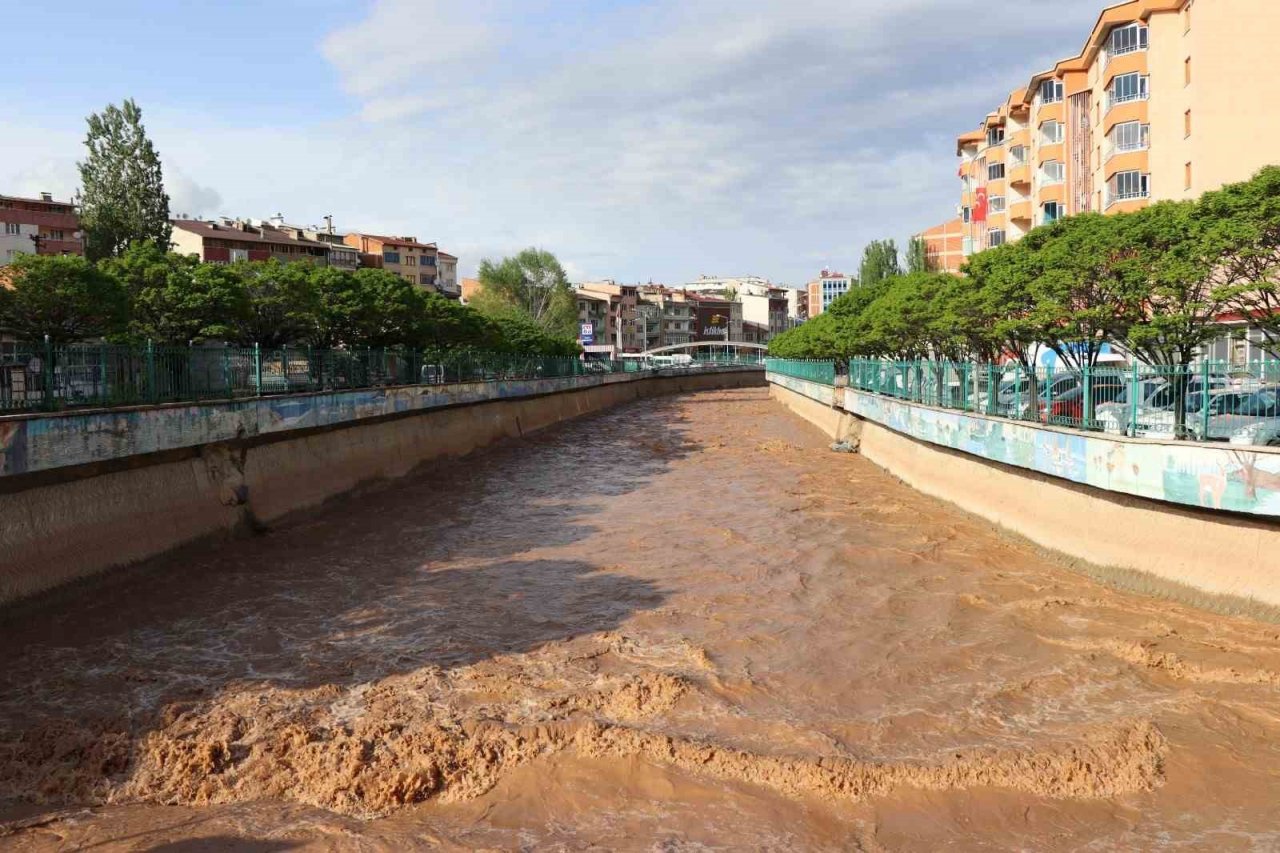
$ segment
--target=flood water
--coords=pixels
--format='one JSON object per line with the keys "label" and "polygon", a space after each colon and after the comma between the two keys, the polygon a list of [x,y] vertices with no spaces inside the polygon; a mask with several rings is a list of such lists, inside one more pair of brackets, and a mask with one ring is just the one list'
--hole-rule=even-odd
{"label": "flood water", "polygon": [[918,494],[860,457],[829,452],[825,437],[753,388],[645,400],[430,469],[255,538],[178,556],[0,618],[0,848],[21,850],[564,849],[1144,849],[1275,849],[1280,840],[1280,628],[1116,591],[1091,581],[960,511]]}

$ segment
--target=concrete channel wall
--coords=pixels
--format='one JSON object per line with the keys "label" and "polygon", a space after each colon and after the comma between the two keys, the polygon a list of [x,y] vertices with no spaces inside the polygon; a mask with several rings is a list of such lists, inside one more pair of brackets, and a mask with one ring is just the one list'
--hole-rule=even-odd
{"label": "concrete channel wall", "polygon": [[[1140,572],[1203,592],[1280,606],[1280,508],[1270,497],[1272,467],[1280,467],[1280,454],[1256,447],[1242,460],[1241,449],[1223,445],[1166,444],[1116,437],[1068,435],[1062,430],[1004,423],[1003,427],[1032,432],[1031,447],[1064,448],[1041,458],[1043,464],[1059,466],[1056,473],[1034,469],[1034,455],[1025,466],[990,458],[980,450],[991,446],[991,430],[966,422],[999,420],[945,411],[769,373],[772,397],[834,437],[858,439],[861,454],[913,487],[987,519],[1042,546],[1094,565]],[[1142,464],[1153,460],[1162,485],[1158,497],[1143,475]],[[954,429],[939,429],[939,423],[953,416],[966,419]],[[1236,509],[1247,495],[1250,515]],[[1229,493],[1242,495],[1234,505],[1227,500]]]}
{"label": "concrete channel wall", "polygon": [[0,604],[111,568],[137,562],[195,541],[257,529],[371,482],[402,477],[431,460],[466,454],[504,438],[520,436],[576,417],[644,397],[688,391],[764,385],[763,372],[757,369],[712,368],[512,382],[370,390],[213,404],[140,408],[122,412],[90,412],[59,416],[54,428],[25,417],[26,436],[45,435],[40,456],[25,455],[24,460],[60,461],[0,477]]}

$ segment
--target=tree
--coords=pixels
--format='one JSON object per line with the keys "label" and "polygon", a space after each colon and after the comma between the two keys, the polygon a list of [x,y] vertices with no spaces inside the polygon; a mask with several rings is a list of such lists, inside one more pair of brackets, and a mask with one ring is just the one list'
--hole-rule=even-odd
{"label": "tree", "polygon": [[87,158],[78,164],[82,183],[81,220],[87,256],[93,260],[119,255],[131,242],[149,240],[167,251],[170,235],[169,198],[164,189],[160,159],[142,126],[140,108],[130,98],[119,107],[111,103],[102,113],[89,115],[86,141]]}
{"label": "tree", "polygon": [[873,241],[865,248],[859,274],[859,281],[862,286],[873,285],[885,279],[901,275],[902,271],[899,263],[897,247],[894,241],[891,239],[882,241]]}
{"label": "tree", "polygon": [[38,341],[47,336],[52,343],[60,344],[114,335],[123,331],[128,323],[129,297],[121,283],[82,257],[22,255],[8,268],[8,286],[0,286],[0,326],[8,327],[20,340]]}
{"label": "tree", "polygon": [[920,236],[910,238],[907,249],[907,273],[931,272],[926,243]]}
{"label": "tree", "polygon": [[1280,357],[1280,166],[1270,166],[1261,170],[1249,181],[1228,185],[1202,196],[1191,215],[1193,222],[1200,227],[1205,246],[1214,263],[1215,295],[1225,301],[1229,308],[1261,331],[1264,346],[1272,355]]}
{"label": "tree", "polygon": [[497,263],[485,258],[481,263],[477,274],[482,287],[471,303],[481,312],[493,317],[505,316],[514,311],[525,316],[554,336],[572,338],[576,330],[577,313],[572,291],[563,268],[551,252],[530,248]]}
{"label": "tree", "polygon": [[273,259],[263,262],[237,262],[231,269],[243,282],[250,302],[240,338],[245,343],[255,343],[272,349],[310,340],[314,337],[321,308],[320,296],[312,274],[318,267],[302,261],[286,264]]}
{"label": "tree", "polygon": [[132,243],[120,256],[100,263],[101,270],[120,282],[132,303],[132,316],[127,333],[135,341],[149,340],[163,344],[186,344],[190,342],[239,340],[250,317],[249,295],[244,280],[227,265],[201,263],[193,256],[181,256],[164,251],[152,241]]}

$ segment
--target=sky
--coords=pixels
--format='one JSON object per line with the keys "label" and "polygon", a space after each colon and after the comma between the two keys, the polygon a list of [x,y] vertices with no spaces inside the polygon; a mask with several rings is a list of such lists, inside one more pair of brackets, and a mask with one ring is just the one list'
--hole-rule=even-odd
{"label": "sky", "polygon": [[798,287],[824,267],[852,270],[872,239],[906,237],[954,216],[958,190],[954,141],[1034,74],[1079,51],[1105,0],[664,0],[118,0],[62,0],[55,27],[41,3],[7,3],[0,114],[0,194],[71,196],[77,186],[86,115],[132,96],[162,158],[173,215],[271,217],[309,225],[333,213],[337,229],[417,236],[459,256],[462,275],[471,275],[479,261],[535,246],[554,251],[573,278],[680,284],[704,275],[760,275]]}

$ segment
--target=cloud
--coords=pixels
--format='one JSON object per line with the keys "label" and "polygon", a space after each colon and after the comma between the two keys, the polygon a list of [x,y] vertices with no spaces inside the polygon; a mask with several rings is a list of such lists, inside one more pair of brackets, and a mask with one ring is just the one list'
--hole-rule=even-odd
{"label": "cloud", "polygon": [[[556,4],[510,0],[464,3],[379,0],[362,23],[328,36],[322,48],[362,107],[362,118],[384,135],[415,139],[424,180],[459,208],[462,219],[485,231],[519,222],[520,243],[539,235],[592,276],[691,278],[699,265],[768,269],[775,277],[801,282],[815,253],[851,264],[865,241],[882,236],[904,237],[953,215],[956,198],[953,140],[1054,57],[1078,49],[1098,8],[1095,0],[994,0],[977,12],[970,0],[663,0],[615,5],[566,0]],[[454,36],[437,51],[425,51],[405,34],[431,31]],[[605,258],[616,259],[615,270],[597,266]]]}

